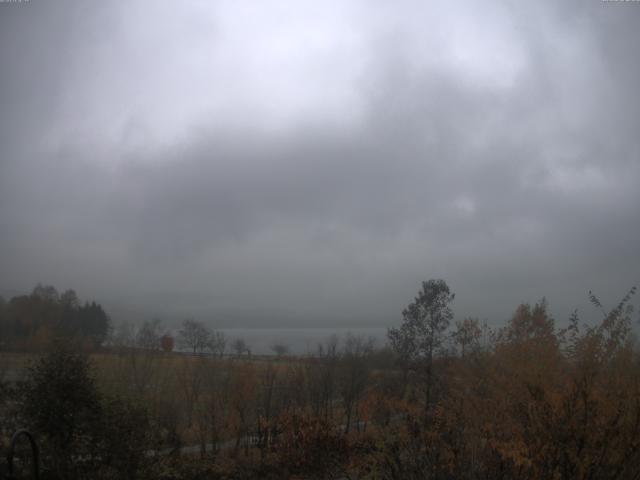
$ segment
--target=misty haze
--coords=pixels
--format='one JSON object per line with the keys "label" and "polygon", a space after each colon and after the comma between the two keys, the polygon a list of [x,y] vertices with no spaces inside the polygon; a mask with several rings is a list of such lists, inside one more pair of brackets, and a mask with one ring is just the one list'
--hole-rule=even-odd
{"label": "misty haze", "polygon": [[635,479],[640,469],[640,353],[636,287],[640,282],[640,1],[486,1],[158,1],[0,0],[0,458],[0,478],[83,479],[482,479]]}

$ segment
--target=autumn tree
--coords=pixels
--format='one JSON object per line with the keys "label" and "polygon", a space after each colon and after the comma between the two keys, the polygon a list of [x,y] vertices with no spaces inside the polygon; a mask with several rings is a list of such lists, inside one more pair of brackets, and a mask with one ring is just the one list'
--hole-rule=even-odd
{"label": "autumn tree", "polygon": [[[501,335],[496,353],[500,376],[496,376],[500,386],[493,393],[502,405],[491,418],[493,425],[488,443],[495,446],[497,453],[520,478],[586,479],[591,478],[636,478],[640,461],[637,446],[640,441],[640,403],[639,372],[631,335],[631,307],[629,301],[635,292],[634,287],[613,310],[607,311],[591,293],[592,303],[603,312],[603,320],[595,325],[581,325],[577,312],[573,314],[567,329],[554,335],[553,322],[546,312],[546,301],[533,306],[521,305]],[[509,429],[511,438],[504,438],[505,427]]]}
{"label": "autumn tree", "polygon": [[164,334],[160,339],[160,345],[163,351],[168,353],[173,351],[174,345],[174,337],[168,334]]}
{"label": "autumn tree", "polygon": [[465,318],[464,320],[455,322],[455,330],[452,335],[454,343],[460,348],[461,356],[464,358],[467,353],[474,350],[478,347],[483,332],[481,327],[477,318]]}
{"label": "autumn tree", "polygon": [[555,338],[555,327],[553,318],[548,313],[548,304],[544,296],[540,301],[533,306],[526,304],[522,304],[518,306],[507,326],[499,332],[499,341],[503,343],[520,343],[532,340],[549,340],[553,341]]}

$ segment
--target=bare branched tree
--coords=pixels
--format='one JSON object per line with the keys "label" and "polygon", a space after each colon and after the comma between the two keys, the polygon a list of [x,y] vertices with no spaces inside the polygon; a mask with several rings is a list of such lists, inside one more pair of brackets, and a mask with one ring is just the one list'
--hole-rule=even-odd
{"label": "bare branched tree", "polygon": [[188,319],[183,322],[182,327],[178,333],[178,341],[181,347],[190,350],[194,353],[202,353],[210,347],[211,343],[211,333],[205,325],[192,319]]}

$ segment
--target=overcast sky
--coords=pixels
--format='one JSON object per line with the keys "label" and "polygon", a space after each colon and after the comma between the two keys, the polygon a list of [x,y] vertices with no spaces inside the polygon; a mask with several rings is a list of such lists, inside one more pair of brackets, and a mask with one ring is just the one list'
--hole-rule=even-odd
{"label": "overcast sky", "polygon": [[82,298],[97,298],[114,317],[157,315],[173,318],[191,316],[223,325],[381,326],[398,324],[401,311],[428,278],[444,278],[456,294],[454,313],[503,322],[520,302],[534,302],[545,294],[557,319],[562,322],[574,307],[588,313],[587,290],[592,289],[611,307],[640,277],[640,2],[566,1],[215,1],[35,1],[0,4],[0,296],[29,291],[38,281],[76,290]]}

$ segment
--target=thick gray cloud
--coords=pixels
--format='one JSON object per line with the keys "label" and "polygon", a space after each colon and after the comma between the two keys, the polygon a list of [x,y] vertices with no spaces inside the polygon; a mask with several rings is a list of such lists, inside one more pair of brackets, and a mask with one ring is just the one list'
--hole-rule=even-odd
{"label": "thick gray cloud", "polygon": [[392,7],[382,2],[215,2],[46,3],[0,3],[0,294],[8,295],[31,288],[38,281],[76,288],[83,297],[95,297],[119,315],[195,316],[228,325],[386,325],[393,323],[425,278],[443,277],[457,294],[456,313],[503,321],[518,303],[547,297],[560,320],[576,307],[586,308],[586,290],[593,289],[611,304],[640,279],[640,189],[640,109],[639,4],[632,2],[483,2],[395,2]]}

